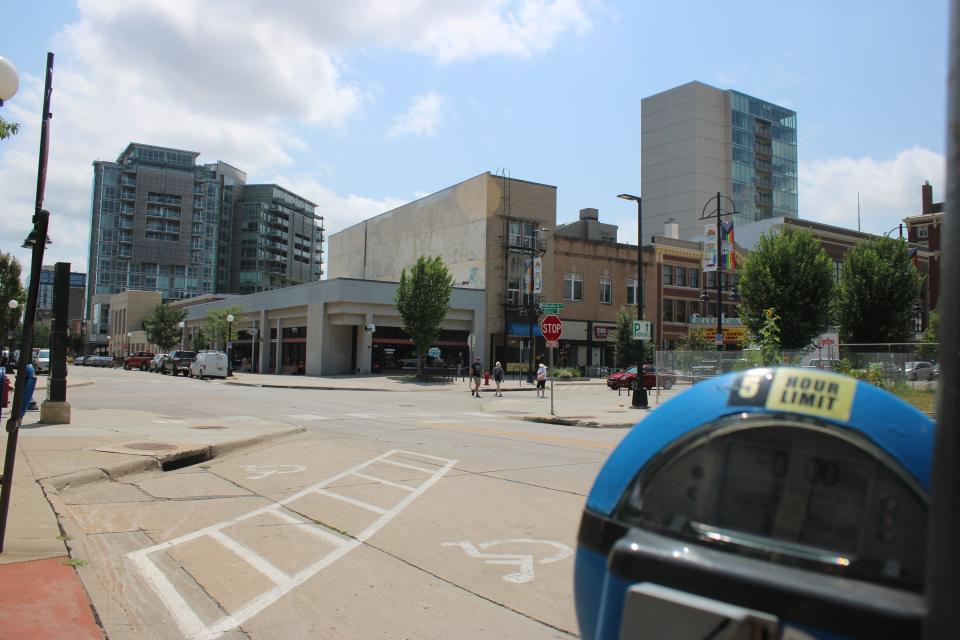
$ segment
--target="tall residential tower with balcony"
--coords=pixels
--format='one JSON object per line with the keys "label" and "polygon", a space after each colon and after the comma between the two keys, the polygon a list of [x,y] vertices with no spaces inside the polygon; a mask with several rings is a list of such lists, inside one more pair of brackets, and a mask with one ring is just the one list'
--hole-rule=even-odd
{"label": "tall residential tower with balcony", "polygon": [[223,162],[197,164],[199,153],[131,142],[114,162],[94,161],[94,174],[86,308],[91,342],[106,341],[110,296],[128,290],[159,291],[166,302],[205,294],[226,293],[248,293],[313,281],[320,278],[323,236],[322,217],[317,216],[313,204],[275,185],[246,185],[246,173]]}
{"label": "tall residential tower with balcony", "polygon": [[[796,112],[733,90],[721,90],[699,82],[691,82],[643,99],[641,103],[641,176],[644,221],[657,230],[670,221],[678,224],[681,239],[704,236],[704,221],[699,220],[705,204],[709,214],[715,210],[715,204],[707,204],[719,192],[730,197],[736,205],[735,226],[776,217],[798,217],[797,139]],[[723,200],[723,208],[731,210],[729,201]]]}

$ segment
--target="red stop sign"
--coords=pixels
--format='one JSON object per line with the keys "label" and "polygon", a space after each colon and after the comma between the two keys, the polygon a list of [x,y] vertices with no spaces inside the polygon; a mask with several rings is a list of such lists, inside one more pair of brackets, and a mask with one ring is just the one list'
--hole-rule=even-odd
{"label": "red stop sign", "polygon": [[552,341],[560,340],[559,339],[562,333],[562,323],[558,316],[554,315],[548,315],[541,321],[541,329],[543,337],[547,340]]}

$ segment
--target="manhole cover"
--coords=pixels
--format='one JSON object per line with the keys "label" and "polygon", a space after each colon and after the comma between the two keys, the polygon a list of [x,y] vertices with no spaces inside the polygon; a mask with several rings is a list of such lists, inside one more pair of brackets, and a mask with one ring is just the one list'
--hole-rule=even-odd
{"label": "manhole cover", "polygon": [[163,443],[143,442],[141,443],[131,443],[123,445],[126,448],[140,450],[168,450],[177,449],[176,445]]}
{"label": "manhole cover", "polygon": [[209,425],[203,425],[191,427],[191,429],[206,430],[210,430],[227,429],[223,426]]}

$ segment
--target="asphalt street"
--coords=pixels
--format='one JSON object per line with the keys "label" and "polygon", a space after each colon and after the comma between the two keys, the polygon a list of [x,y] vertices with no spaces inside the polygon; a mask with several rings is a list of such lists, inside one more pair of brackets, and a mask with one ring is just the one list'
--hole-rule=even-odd
{"label": "asphalt street", "polygon": [[[60,519],[86,565],[80,572],[109,638],[563,638],[577,635],[572,582],[572,555],[584,499],[605,457],[626,433],[625,429],[593,429],[526,422],[493,412],[500,397],[472,398],[464,386],[405,391],[380,391],[258,388],[129,371],[73,368],[71,379],[93,379],[97,383],[73,390],[69,401],[78,409],[134,410],[153,413],[156,438],[170,425],[188,423],[209,429],[229,429],[250,420],[264,419],[306,427],[306,433],[171,472],[142,474],[61,491]],[[606,388],[573,387],[564,393],[611,394]],[[535,402],[532,392],[522,402]]]}

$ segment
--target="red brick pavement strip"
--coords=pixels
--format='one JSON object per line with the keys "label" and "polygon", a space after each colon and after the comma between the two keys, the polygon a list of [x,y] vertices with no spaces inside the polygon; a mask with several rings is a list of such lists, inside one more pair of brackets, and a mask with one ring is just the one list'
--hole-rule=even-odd
{"label": "red brick pavement strip", "polygon": [[55,558],[0,565],[0,638],[7,640],[104,640],[104,634],[94,618],[88,597],[74,568],[64,564],[66,558]]}

